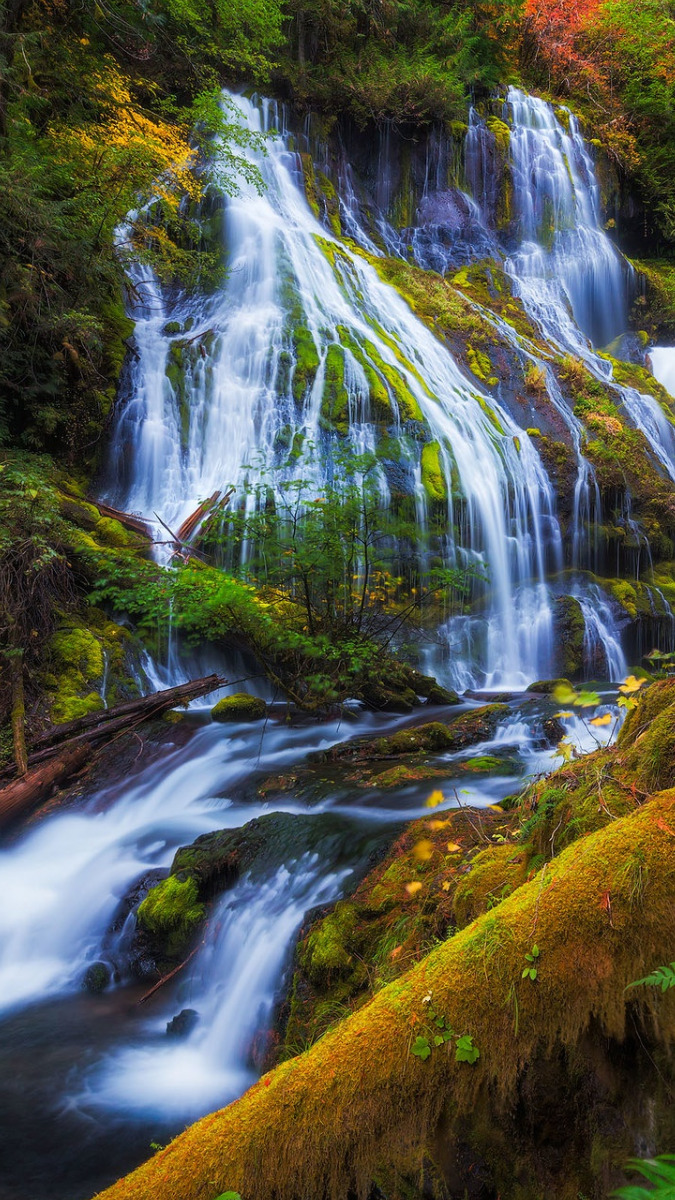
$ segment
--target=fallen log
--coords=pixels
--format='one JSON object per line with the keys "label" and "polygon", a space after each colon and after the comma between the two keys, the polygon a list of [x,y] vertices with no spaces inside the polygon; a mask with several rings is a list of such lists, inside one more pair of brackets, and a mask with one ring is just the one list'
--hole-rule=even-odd
{"label": "fallen log", "polygon": [[93,752],[92,744],[81,744],[67,749],[47,763],[32,770],[0,790],[0,830],[26,815],[46,799],[55,787],[70,778],[86,764]]}
{"label": "fallen log", "polygon": [[150,526],[142,519],[115,508],[95,499],[89,498],[88,502],[94,505],[100,511],[101,516],[114,519],[131,531],[149,540],[153,539],[153,532]]}
{"label": "fallen log", "polygon": [[79,734],[102,726],[121,717],[128,717],[133,720],[148,713],[153,716],[157,710],[165,711],[177,705],[181,705],[224,686],[226,680],[215,673],[211,675],[194,680],[142,697],[124,702],[107,709],[91,713],[68,723],[52,726],[31,743],[31,751],[29,755],[29,766],[36,753],[46,747],[67,741]]}
{"label": "fallen log", "polygon": [[[28,773],[8,783],[0,789],[0,829],[26,815],[50,796],[55,786],[61,786],[80,769],[104,742],[110,742],[116,737],[135,731],[136,727],[176,706],[222,687],[227,681],[215,674],[203,678],[87,716],[61,727],[54,727],[42,737],[47,744],[32,750],[28,757]],[[58,737],[62,739],[50,744],[50,739]]]}
{"label": "fallen log", "polygon": [[176,535],[180,542],[188,542],[197,527],[206,516],[213,514],[227,505],[235,490],[232,486],[224,495],[220,490],[215,491],[209,498],[200,504],[197,508],[179,527]]}

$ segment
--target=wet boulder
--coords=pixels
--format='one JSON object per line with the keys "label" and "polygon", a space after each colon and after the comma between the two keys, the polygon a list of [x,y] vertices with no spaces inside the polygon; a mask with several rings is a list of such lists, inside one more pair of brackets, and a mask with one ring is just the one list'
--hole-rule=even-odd
{"label": "wet boulder", "polygon": [[352,739],[308,756],[312,762],[340,762],[367,763],[372,761],[406,756],[448,752],[455,753],[473,744],[492,739],[500,723],[510,712],[509,705],[501,703],[494,703],[470,710],[448,723],[438,721],[407,728],[385,737]]}
{"label": "wet boulder", "polygon": [[101,994],[109,985],[112,978],[112,972],[110,967],[106,962],[98,961],[91,964],[87,969],[84,975],[82,983],[83,989],[93,994]]}
{"label": "wet boulder", "polygon": [[167,1023],[166,1030],[167,1036],[176,1039],[180,1039],[187,1038],[199,1022],[199,1013],[195,1009],[187,1008],[182,1010]]}
{"label": "wet boulder", "polygon": [[211,716],[213,720],[221,722],[249,722],[264,719],[267,713],[267,705],[263,699],[246,693],[236,693],[220,700],[211,710]]}

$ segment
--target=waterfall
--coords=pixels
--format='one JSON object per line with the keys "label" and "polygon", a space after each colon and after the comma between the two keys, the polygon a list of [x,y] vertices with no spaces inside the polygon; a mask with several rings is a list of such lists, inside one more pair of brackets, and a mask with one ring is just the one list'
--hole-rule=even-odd
{"label": "waterfall", "polygon": [[[451,676],[459,685],[519,686],[550,672],[552,647],[551,612],[544,580],[560,542],[552,488],[532,441],[498,402],[462,373],[448,350],[413,313],[394,288],[383,282],[372,264],[324,227],[310,209],[288,133],[270,137],[266,156],[247,152],[264,179],[262,195],[246,182],[225,208],[223,237],[229,259],[226,284],[210,297],[180,297],[169,310],[152,281],[147,283],[148,302],[138,315],[135,357],[114,438],[109,496],[115,504],[150,518],[156,510],[174,529],[206,495],[231,484],[242,490],[273,463],[276,480],[308,479],[317,496],[332,471],[336,447],[377,451],[384,432],[399,444],[399,476],[407,473],[422,528],[428,507],[420,468],[421,444],[435,443],[448,497],[447,535],[442,543],[447,565],[478,566],[487,577],[484,599],[474,598],[472,617],[450,623]],[[282,123],[275,106],[237,99],[247,127],[261,132]],[[337,368],[348,399],[338,433],[328,427],[325,394]],[[382,497],[388,498],[387,466],[383,456],[378,470]]]}

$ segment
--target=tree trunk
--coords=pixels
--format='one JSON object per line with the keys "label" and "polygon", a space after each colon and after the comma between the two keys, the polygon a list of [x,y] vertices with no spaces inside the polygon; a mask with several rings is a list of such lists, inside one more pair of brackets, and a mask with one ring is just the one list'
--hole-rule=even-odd
{"label": "tree trunk", "polygon": [[14,757],[18,776],[25,776],[28,768],[25,734],[25,708],[23,674],[23,651],[18,650],[10,656],[10,671],[12,698],[11,721],[14,751]]}
{"label": "tree trunk", "polygon": [[67,750],[47,763],[29,772],[0,790],[0,829],[4,828],[23,817],[48,798],[54,787],[69,778],[85,764],[93,752],[90,745],[84,744]]}

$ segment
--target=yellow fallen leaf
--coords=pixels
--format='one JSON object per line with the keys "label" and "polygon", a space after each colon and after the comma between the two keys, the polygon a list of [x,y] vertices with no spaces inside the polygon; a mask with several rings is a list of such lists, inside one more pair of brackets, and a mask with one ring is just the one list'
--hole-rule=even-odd
{"label": "yellow fallen leaf", "polygon": [[630,695],[640,690],[645,685],[645,680],[641,679],[637,679],[634,675],[629,675],[618,689],[623,695]]}
{"label": "yellow fallen leaf", "polygon": [[408,894],[412,896],[421,890],[422,886],[421,882],[417,881],[413,881],[405,885],[405,889]]}
{"label": "yellow fallen leaf", "polygon": [[430,794],[425,803],[427,807],[433,808],[443,803],[445,798],[441,790],[437,789]]}
{"label": "yellow fallen leaf", "polygon": [[589,724],[596,727],[605,726],[611,723],[612,719],[612,715],[609,713],[593,718],[589,722]]}
{"label": "yellow fallen leaf", "polygon": [[500,805],[496,804],[492,804],[487,807],[496,812],[500,813],[504,812]]}
{"label": "yellow fallen leaf", "polygon": [[417,862],[427,862],[432,858],[434,850],[434,845],[429,839],[421,839],[413,848],[413,856]]}
{"label": "yellow fallen leaf", "polygon": [[433,831],[438,831],[444,828],[450,824],[450,820],[440,820],[436,819],[432,820],[428,823],[428,828]]}
{"label": "yellow fallen leaf", "polygon": [[560,711],[554,714],[554,718],[563,719],[570,719],[573,715],[571,711]]}
{"label": "yellow fallen leaf", "polygon": [[442,885],[442,889],[447,892],[450,890],[451,885],[449,881],[445,881]]}
{"label": "yellow fallen leaf", "polygon": [[461,846],[457,843],[448,842],[447,846],[447,850],[451,853],[453,853],[461,851]]}

